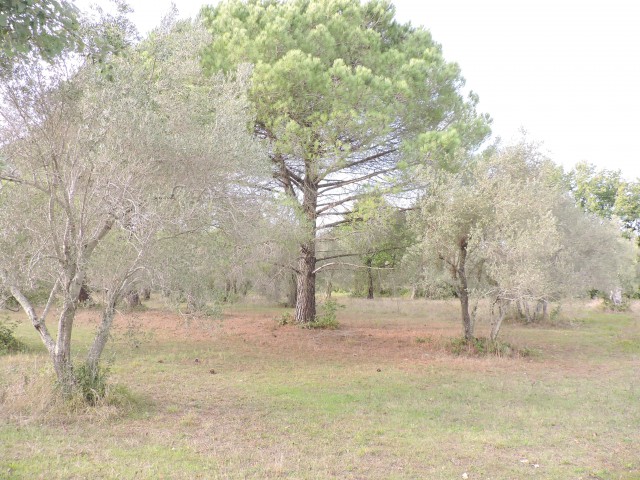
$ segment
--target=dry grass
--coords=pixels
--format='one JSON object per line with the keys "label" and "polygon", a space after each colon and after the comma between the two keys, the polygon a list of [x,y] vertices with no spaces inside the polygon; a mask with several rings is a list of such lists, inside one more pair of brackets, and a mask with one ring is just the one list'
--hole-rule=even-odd
{"label": "dry grass", "polygon": [[[592,304],[564,304],[560,320],[530,327],[512,323],[505,325],[504,339],[519,346],[537,349],[534,358],[455,357],[443,346],[461,331],[455,302],[339,299],[347,306],[339,311],[340,329],[333,331],[305,330],[290,326],[279,327],[274,319],[284,310],[261,305],[240,305],[227,312],[223,320],[190,325],[174,315],[155,308],[120,318],[107,358],[112,358],[112,383],[116,386],[103,404],[90,408],[60,403],[52,390],[52,374],[42,350],[0,358],[0,478],[350,478],[354,479],[421,478],[440,479],[467,478],[620,479],[640,478],[638,451],[640,416],[640,310],[636,303],[628,314],[605,313]],[[78,354],[84,350],[96,321],[90,310],[78,317]],[[17,334],[35,349],[38,341],[28,325],[22,324]]]}

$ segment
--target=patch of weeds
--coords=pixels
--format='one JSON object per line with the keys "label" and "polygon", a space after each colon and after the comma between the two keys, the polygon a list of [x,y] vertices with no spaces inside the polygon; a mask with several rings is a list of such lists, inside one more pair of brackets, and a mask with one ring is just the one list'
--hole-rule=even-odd
{"label": "patch of weeds", "polygon": [[26,345],[14,336],[14,332],[17,326],[17,322],[10,320],[8,316],[5,316],[5,318],[0,320],[0,355],[25,352],[27,349]]}
{"label": "patch of weeds", "polygon": [[129,388],[124,385],[119,384],[117,385],[108,385],[105,393],[104,402],[108,405],[113,406],[126,411],[134,411],[150,405],[142,398],[132,392]]}
{"label": "patch of weeds", "polygon": [[101,400],[105,398],[107,387],[107,380],[109,376],[109,368],[102,366],[92,367],[85,363],[75,368],[73,373],[76,387],[83,400],[90,405],[95,405]]}
{"label": "patch of weeds", "polygon": [[337,320],[337,310],[346,306],[339,304],[334,299],[328,299],[320,305],[321,313],[317,315],[314,321],[303,325],[304,328],[317,329],[328,329],[333,330],[338,328],[339,324]]}
{"label": "patch of weeds", "polygon": [[418,344],[431,344],[433,340],[432,339],[432,338],[428,336],[426,337],[416,337],[415,342]]}
{"label": "patch of weeds", "polygon": [[639,335],[634,337],[629,338],[619,341],[618,344],[619,348],[625,353],[636,354],[640,354],[640,339]]}
{"label": "patch of weeds", "polygon": [[513,346],[507,342],[481,337],[469,340],[462,338],[456,338],[451,340],[448,346],[448,350],[455,355],[476,356],[480,357],[485,356],[512,357],[530,357],[538,354],[533,349],[525,348],[520,349]]}
{"label": "patch of weeds", "polygon": [[135,349],[140,348],[143,344],[148,343],[153,339],[153,332],[146,331],[142,328],[141,324],[136,316],[132,315],[127,316],[127,324],[124,330],[118,336],[114,335],[115,339],[119,340],[130,347]]}
{"label": "patch of weeds", "polygon": [[624,297],[620,303],[614,303],[609,297],[603,298],[602,307],[604,311],[617,312],[626,312],[630,311],[631,305],[630,301]]}
{"label": "patch of weeds", "polygon": [[184,427],[193,427],[199,424],[198,419],[198,415],[194,412],[187,412],[180,420],[180,425]]}
{"label": "patch of weeds", "polygon": [[142,418],[149,415],[150,403],[145,399],[135,394],[124,385],[105,384],[103,393],[101,397],[93,396],[89,401],[82,393],[81,389],[77,389],[71,397],[65,398],[55,397],[56,401],[52,410],[48,410],[48,415],[57,418],[64,418],[76,420],[81,418],[93,422],[108,422],[116,418],[128,417],[133,418]]}
{"label": "patch of weeds", "polygon": [[295,320],[293,316],[290,312],[286,312],[281,315],[277,317],[274,318],[278,326],[282,326],[289,325],[293,324]]}

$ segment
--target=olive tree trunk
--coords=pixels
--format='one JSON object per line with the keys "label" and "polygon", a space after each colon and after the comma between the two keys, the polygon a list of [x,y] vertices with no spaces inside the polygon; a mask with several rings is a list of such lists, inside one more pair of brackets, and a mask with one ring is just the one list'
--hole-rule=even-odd
{"label": "olive tree trunk", "polygon": [[[491,324],[490,339],[493,341],[497,340],[503,320],[505,318],[508,306],[508,301],[500,298],[497,298],[494,303],[492,310],[492,317]],[[495,312],[495,308],[497,305],[497,312]]]}
{"label": "olive tree trunk", "polygon": [[474,337],[474,320],[469,310],[469,297],[468,282],[465,269],[467,256],[467,239],[463,238],[459,243],[459,256],[457,265],[453,269],[454,278],[456,278],[458,283],[456,288],[461,306],[461,316],[465,340],[472,340]]}

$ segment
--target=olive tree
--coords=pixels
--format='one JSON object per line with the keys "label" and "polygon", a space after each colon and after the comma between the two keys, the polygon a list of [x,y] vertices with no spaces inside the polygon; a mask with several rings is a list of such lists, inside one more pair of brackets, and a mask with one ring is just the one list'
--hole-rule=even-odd
{"label": "olive tree", "polygon": [[[49,352],[57,377],[67,391],[73,387],[72,334],[81,288],[86,284],[105,293],[100,325],[85,362],[94,373],[109,335],[119,297],[148,270],[171,267],[172,258],[158,260],[153,254],[165,240],[218,229],[243,191],[239,179],[247,169],[256,172],[249,159],[260,159],[260,153],[246,131],[250,110],[244,96],[247,73],[238,72],[233,82],[221,76],[203,77],[195,53],[209,37],[198,25],[168,23],[135,48],[124,49],[119,57],[110,59],[109,76],[100,65],[61,59],[49,68],[37,62],[23,64],[9,81],[0,85],[3,108],[0,114],[0,152],[2,156],[0,230],[0,271],[2,283],[22,306]],[[39,313],[29,294],[35,287],[49,291],[45,307]],[[46,321],[59,301],[56,338],[50,333]]]}
{"label": "olive tree", "polygon": [[618,282],[629,253],[629,245],[622,243],[613,226],[586,214],[574,205],[565,191],[557,168],[540,154],[534,145],[523,142],[479,158],[455,172],[430,169],[424,174],[428,188],[420,202],[420,211],[414,218],[414,227],[421,238],[419,250],[434,265],[445,271],[461,303],[461,314],[465,339],[473,339],[478,298],[488,298],[492,307],[491,338],[496,340],[508,305],[517,302],[546,301],[584,291],[587,284],[601,288],[611,287]]}
{"label": "olive tree", "polygon": [[464,83],[457,65],[444,60],[440,47],[425,29],[400,24],[394,20],[394,8],[387,0],[374,0],[362,3],[357,0],[282,1],[228,0],[203,10],[202,17],[213,38],[203,55],[203,62],[209,72],[228,71],[245,62],[255,65],[248,94],[257,114],[253,131],[268,147],[275,190],[285,194],[300,213],[300,220],[307,233],[298,246],[298,258],[294,269],[297,279],[296,321],[306,323],[314,321],[316,313],[315,296],[317,263],[333,259],[317,255],[319,232],[350,220],[344,218],[355,201],[375,187],[385,189],[398,185],[398,172],[409,162],[404,153],[410,146],[432,154],[439,146],[476,145],[488,132],[488,118],[475,114],[477,97],[473,94],[466,98],[460,93]]}

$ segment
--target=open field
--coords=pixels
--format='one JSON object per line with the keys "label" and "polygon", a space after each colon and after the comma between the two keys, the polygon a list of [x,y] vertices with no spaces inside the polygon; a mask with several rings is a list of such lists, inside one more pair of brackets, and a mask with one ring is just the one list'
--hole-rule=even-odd
{"label": "open field", "polygon": [[[111,360],[111,381],[115,385],[112,404],[77,409],[51,401],[53,373],[31,327],[23,321],[16,334],[32,347],[32,353],[0,357],[0,478],[184,478],[513,479],[640,479],[640,303],[627,313],[604,313],[593,305],[564,306],[559,322],[529,327],[508,322],[502,331],[503,340],[531,350],[532,356],[512,358],[454,356],[446,350],[448,339],[461,334],[456,303],[443,301],[367,300],[339,299],[348,306],[338,312],[341,328],[333,331],[304,330],[291,326],[278,326],[274,319],[287,310],[255,304],[232,306],[223,319],[189,323],[158,308],[121,316],[106,358]],[[76,323],[77,354],[87,347],[98,313],[83,310]],[[487,325],[480,325],[478,334],[483,335]]]}

